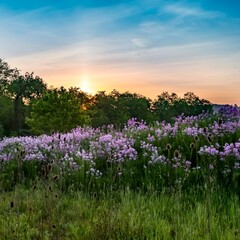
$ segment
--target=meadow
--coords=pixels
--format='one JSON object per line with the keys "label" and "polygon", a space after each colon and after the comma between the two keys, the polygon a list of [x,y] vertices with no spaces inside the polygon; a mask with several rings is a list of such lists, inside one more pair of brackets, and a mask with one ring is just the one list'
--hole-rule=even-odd
{"label": "meadow", "polygon": [[147,124],[134,118],[130,119],[122,129],[116,129],[113,125],[103,126],[99,128],[85,127],[76,128],[66,133],[55,132],[51,135],[3,138],[0,142],[0,190],[0,239],[236,239],[240,238],[239,220],[240,206],[239,202],[240,192],[240,110],[235,106],[225,106],[216,114],[203,113],[197,116],[178,116],[172,124],[163,121]]}

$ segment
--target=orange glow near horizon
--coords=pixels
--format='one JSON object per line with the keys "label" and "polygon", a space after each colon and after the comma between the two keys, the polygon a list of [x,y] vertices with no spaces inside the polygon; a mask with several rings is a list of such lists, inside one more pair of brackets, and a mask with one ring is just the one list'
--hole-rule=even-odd
{"label": "orange glow near horizon", "polygon": [[150,98],[153,100],[163,92],[175,93],[181,97],[187,92],[192,92],[201,98],[206,99],[213,103],[220,104],[236,104],[240,105],[240,100],[238,92],[238,87],[233,88],[234,81],[237,82],[237,77],[234,77],[231,85],[227,78],[220,69],[217,73],[213,69],[203,66],[202,68],[193,66],[192,69],[185,67],[183,69],[175,67],[173,72],[169,67],[164,69],[152,69],[135,67],[131,68],[127,66],[122,67],[116,66],[106,68],[102,66],[97,66],[79,67],[75,65],[62,66],[50,68],[44,64],[41,66],[31,66],[31,62],[28,60],[20,65],[13,62],[12,65],[17,65],[18,68],[22,69],[22,72],[33,70],[35,74],[39,76],[50,86],[57,87],[64,86],[65,88],[78,87],[83,91],[93,95],[100,91],[105,91],[109,93],[114,89],[120,92],[128,91],[132,93],[136,93]]}
{"label": "orange glow near horizon", "polygon": [[[105,91],[108,93],[115,89],[120,92],[124,92],[128,91],[132,93],[136,93],[148,97],[153,100],[159,95],[163,92],[175,93],[181,97],[187,92],[191,91],[201,98],[206,99],[213,103],[220,104],[236,104],[240,105],[237,90],[230,95],[227,87],[215,90],[212,86],[207,89],[202,86],[196,86],[182,87],[184,86],[177,87],[166,83],[162,84],[160,80],[158,85],[146,83],[142,80],[143,76],[139,76],[138,81],[134,80],[130,77],[126,78],[122,81],[120,76],[116,77],[106,75],[106,77],[96,75],[92,75],[91,77],[83,75],[80,79],[74,75],[69,76],[65,78],[61,76],[46,77],[48,86],[52,86],[57,87],[63,86],[67,88],[74,87],[79,87],[83,91],[93,95],[100,91]],[[63,80],[65,79],[73,79],[70,81]]]}
{"label": "orange glow near horizon", "polygon": [[94,89],[91,82],[89,77],[85,75],[83,77],[82,75],[79,86],[76,87],[78,87],[84,92],[92,94],[94,94]]}

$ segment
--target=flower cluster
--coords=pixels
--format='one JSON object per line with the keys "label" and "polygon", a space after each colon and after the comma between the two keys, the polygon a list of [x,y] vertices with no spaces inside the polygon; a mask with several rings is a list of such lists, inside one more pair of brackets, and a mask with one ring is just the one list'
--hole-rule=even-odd
{"label": "flower cluster", "polygon": [[[50,135],[5,138],[0,141],[0,158],[1,162],[7,163],[13,160],[32,161],[45,162],[43,163],[55,162],[58,167],[65,166],[72,170],[82,170],[87,163],[88,166],[87,173],[92,176],[101,177],[103,173],[96,163],[100,161],[106,163],[105,166],[112,165],[124,165],[129,162],[135,164],[144,164],[144,166],[153,168],[157,165],[176,170],[182,169],[186,172],[198,169],[204,166],[204,158],[209,157],[209,168],[214,170],[216,161],[223,161],[229,158],[233,159],[235,169],[240,169],[240,140],[236,140],[240,137],[240,115],[238,110],[234,107],[228,106],[221,110],[221,114],[225,117],[229,115],[229,119],[222,121],[215,121],[220,116],[214,115],[211,120],[210,114],[202,114],[198,116],[186,117],[183,115],[179,116],[173,124],[163,122],[159,122],[149,125],[142,121],[138,121],[136,118],[130,119],[122,130],[117,130],[111,125],[96,129],[89,127],[72,129],[72,131],[64,134],[56,133]],[[125,172],[122,169],[119,176]]]}
{"label": "flower cluster", "polygon": [[230,119],[229,118],[233,119],[231,118],[240,118],[240,110],[238,106],[236,105],[224,105],[226,106],[222,106],[219,110],[218,112],[222,117],[226,118]]}
{"label": "flower cluster", "polygon": [[223,150],[219,150],[220,147],[217,143],[215,147],[213,146],[204,146],[200,148],[199,153],[200,155],[204,155],[219,156],[222,161],[228,157],[232,157],[231,156],[237,159],[238,160],[240,160],[240,138],[239,141],[234,143],[225,143],[224,147],[223,145]]}

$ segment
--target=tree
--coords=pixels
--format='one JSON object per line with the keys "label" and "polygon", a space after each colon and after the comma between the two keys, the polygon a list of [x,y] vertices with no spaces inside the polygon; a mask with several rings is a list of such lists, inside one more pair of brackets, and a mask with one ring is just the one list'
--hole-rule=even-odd
{"label": "tree", "polygon": [[48,134],[54,131],[65,132],[70,130],[78,126],[82,126],[91,123],[87,112],[85,108],[83,99],[86,97],[83,92],[78,92],[76,88],[68,90],[62,87],[60,89],[56,89],[48,90],[44,93],[42,97],[36,100],[31,100],[31,111],[30,115],[27,119],[27,122],[33,132],[37,134],[47,133]]}
{"label": "tree", "polygon": [[6,62],[0,58],[0,133],[1,131],[0,136],[1,137],[5,135],[10,135],[12,128],[11,130],[11,125],[13,118],[13,104],[12,100],[9,95],[7,90],[9,85],[12,80],[18,76],[19,76],[19,70],[10,68],[10,67],[7,62]]}
{"label": "tree", "polygon": [[0,95],[5,95],[7,91],[8,86],[10,82],[11,81],[19,76],[20,73],[18,69],[13,69],[9,66],[7,62],[6,62],[0,58]]}
{"label": "tree", "polygon": [[152,120],[151,105],[151,100],[139,94],[126,92],[121,94],[120,95],[118,101],[119,108],[121,108],[123,114],[124,112],[127,117],[127,119],[122,119],[121,123],[124,123],[131,118],[136,118],[139,120],[143,120],[149,122]]}
{"label": "tree", "polygon": [[105,91],[99,91],[92,99],[92,105],[90,106],[91,114],[91,123],[93,127],[99,127],[103,125],[107,125],[113,123],[113,122],[116,118],[116,110],[115,101],[113,97],[106,94]]}
{"label": "tree", "polygon": [[13,109],[14,109],[12,100],[9,98],[5,96],[0,96],[0,133],[1,131],[0,136],[1,137],[6,135],[10,135],[11,131],[11,124],[13,117]]}
{"label": "tree", "polygon": [[153,104],[152,110],[155,118],[155,120],[162,121],[164,120],[168,122],[172,122],[171,121],[174,116],[180,115],[179,110],[176,106],[176,103],[180,101],[180,99],[177,95],[176,93],[169,94],[168,92],[163,92],[160,96],[159,94],[157,100],[154,101]]}
{"label": "tree", "polygon": [[35,99],[41,96],[46,90],[46,85],[41,78],[37,76],[33,77],[33,73],[28,73],[28,71],[25,75],[21,75],[17,76],[14,80],[13,78],[8,85],[7,89],[9,96],[13,99],[14,107],[14,108],[13,131],[19,132],[20,129],[22,129],[22,125],[24,121],[25,116],[24,115],[26,111],[25,106],[30,100]]}
{"label": "tree", "polygon": [[104,92],[98,92],[93,98],[93,103],[91,108],[92,110],[92,125],[95,127],[100,127],[98,126],[113,124],[118,127],[122,127],[130,118],[135,117],[140,120],[151,121],[152,115],[150,110],[151,102],[150,100],[143,96],[135,93],[131,93],[127,92],[123,93],[119,93],[117,90],[113,90],[109,95]]}
{"label": "tree", "polygon": [[0,96],[2,99],[2,106],[7,101],[13,103],[8,105],[10,106],[14,105],[14,109],[9,107],[9,109],[13,110],[13,115],[8,112],[8,116],[4,116],[8,118],[11,116],[11,124],[5,124],[5,132],[8,132],[9,135],[11,131],[13,131],[19,134],[22,130],[24,124],[29,102],[30,100],[41,96],[46,89],[46,85],[40,77],[32,75],[34,74],[28,72],[23,75],[21,75],[19,70],[15,68],[11,68],[8,63],[0,59]]}
{"label": "tree", "polygon": [[184,94],[183,102],[184,101],[185,101],[187,105],[187,110],[185,111],[185,115],[198,115],[204,111],[205,112],[212,112],[213,110],[212,105],[208,100],[202,99],[201,99],[193,93],[192,92],[188,92]]}
{"label": "tree", "polygon": [[154,101],[152,110],[155,117],[155,120],[161,121],[166,120],[164,121],[170,122],[174,121],[174,117],[175,117],[183,113],[184,113],[185,116],[198,115],[202,113],[203,111],[207,112],[211,112],[212,110],[212,106],[210,102],[204,99],[201,99],[197,96],[194,93],[190,92],[185,93],[183,98],[178,97],[175,93],[170,94],[167,92],[163,92],[162,94],[158,96],[158,99]]}

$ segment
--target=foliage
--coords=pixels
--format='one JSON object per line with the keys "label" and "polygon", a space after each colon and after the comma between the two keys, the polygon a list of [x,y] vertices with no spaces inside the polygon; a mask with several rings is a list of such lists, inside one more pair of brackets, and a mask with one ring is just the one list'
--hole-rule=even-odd
{"label": "foliage", "polygon": [[142,95],[129,93],[130,92],[120,93],[114,89],[109,95],[104,92],[98,92],[93,98],[93,103],[91,108],[93,112],[92,117],[92,127],[99,127],[105,125],[113,124],[118,127],[123,127],[124,123],[129,119],[134,117],[140,120],[151,121],[152,115],[150,109],[151,103],[150,99],[148,99]]}
{"label": "foliage", "polygon": [[25,110],[25,106],[24,101],[28,101],[32,99],[35,99],[39,97],[43,94],[46,89],[46,84],[44,84],[42,80],[38,76],[34,77],[33,74],[26,73],[24,76],[21,75],[9,83],[9,85],[7,89],[9,94],[13,99],[14,107],[14,114],[13,129],[16,131],[20,131],[18,130],[22,129],[22,124],[24,117]]}
{"label": "foliage", "polygon": [[19,76],[19,74],[20,74],[18,69],[13,69],[9,66],[7,62],[0,58],[0,96],[6,94],[8,85],[10,84],[8,83]]}
{"label": "foliage", "polygon": [[84,99],[85,95],[83,92],[79,92],[75,89],[71,89],[68,91],[62,87],[63,88],[50,90],[46,91],[42,97],[36,100],[32,101],[31,106],[31,113],[28,119],[27,118],[27,122],[31,127],[32,131],[37,134],[53,132],[54,131],[66,132],[78,126],[82,126],[89,123],[89,119],[84,108]]}
{"label": "foliage", "polygon": [[0,137],[1,139],[4,135],[4,129],[2,124],[0,124]]}
{"label": "foliage", "polygon": [[[8,120],[8,124],[3,124],[5,133],[8,136],[11,132],[15,132],[19,135],[25,126],[24,124],[27,111],[27,103],[32,99],[39,97],[46,89],[46,85],[40,77],[36,76],[34,77],[33,73],[25,73],[25,75],[21,75],[19,69],[13,69],[4,61],[0,58],[0,98],[5,99],[10,99],[13,101],[9,105],[9,111],[11,111],[11,106],[14,105],[13,112],[15,114],[5,115]],[[8,117],[11,116],[11,119]]]}
{"label": "foliage", "polygon": [[1,136],[5,135],[9,135],[12,123],[14,108],[13,103],[11,99],[5,96],[0,96],[0,124],[2,127],[2,135],[0,133],[0,138]]}
{"label": "foliage", "polygon": [[183,113],[186,116],[200,115],[203,111],[208,112],[212,112],[212,107],[209,101],[205,100],[206,99],[201,99],[194,94],[195,93],[189,92],[185,93],[183,98],[178,97],[175,93],[170,94],[167,92],[163,92],[162,94],[158,96],[158,99],[154,101],[153,106],[153,113],[155,117],[155,120],[161,121],[165,120],[168,122],[172,122],[174,118]]}

